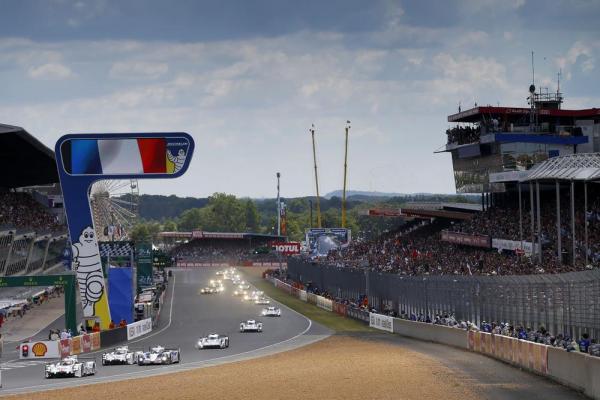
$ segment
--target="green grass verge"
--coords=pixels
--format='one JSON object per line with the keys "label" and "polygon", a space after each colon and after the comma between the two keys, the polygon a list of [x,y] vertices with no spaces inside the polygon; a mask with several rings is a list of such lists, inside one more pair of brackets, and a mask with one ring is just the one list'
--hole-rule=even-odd
{"label": "green grass verge", "polygon": [[327,327],[333,330],[337,333],[350,332],[375,332],[364,323],[345,317],[336,314],[322,309],[312,304],[307,303],[297,298],[291,296],[281,290],[276,288],[269,282],[261,278],[255,278],[251,280],[253,285],[273,299],[304,315],[310,319]]}

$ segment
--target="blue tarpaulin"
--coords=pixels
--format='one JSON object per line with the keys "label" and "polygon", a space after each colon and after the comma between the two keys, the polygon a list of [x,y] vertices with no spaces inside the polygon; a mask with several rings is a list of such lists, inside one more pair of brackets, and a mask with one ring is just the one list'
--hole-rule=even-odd
{"label": "blue tarpaulin", "polygon": [[133,306],[134,302],[133,291],[133,272],[132,268],[118,268],[110,267],[108,275],[108,292],[110,312],[112,320],[118,325],[121,320],[124,319],[129,323],[134,322],[133,315]]}

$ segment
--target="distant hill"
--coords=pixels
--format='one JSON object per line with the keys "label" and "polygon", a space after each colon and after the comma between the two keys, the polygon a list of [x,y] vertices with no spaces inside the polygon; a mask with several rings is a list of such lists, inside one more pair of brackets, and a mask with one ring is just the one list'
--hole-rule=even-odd
{"label": "distant hill", "polygon": [[[382,198],[401,197],[407,196],[406,194],[400,193],[387,192],[367,191],[348,190],[346,193],[346,197],[361,197],[365,198],[370,197]],[[342,197],[343,191],[341,190],[337,190],[330,192],[323,196],[328,199],[335,197]]]}
{"label": "distant hill", "polygon": [[167,196],[156,195],[140,195],[138,208],[140,217],[145,220],[152,220],[161,221],[167,219],[173,219],[179,217],[182,212],[188,209],[204,207],[208,202],[208,198],[179,197],[174,195]]}

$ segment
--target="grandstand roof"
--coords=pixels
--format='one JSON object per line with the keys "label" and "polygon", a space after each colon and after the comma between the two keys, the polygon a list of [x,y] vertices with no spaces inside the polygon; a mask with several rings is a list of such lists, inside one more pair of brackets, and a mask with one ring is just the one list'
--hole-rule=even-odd
{"label": "grandstand roof", "polygon": [[285,239],[285,236],[272,235],[268,234],[252,233],[221,232],[220,232],[194,231],[190,232],[161,232],[157,235],[163,238],[198,239],[227,239],[232,240],[255,239],[264,239],[281,240]]}
{"label": "grandstand roof", "polygon": [[0,187],[7,188],[13,188],[44,184],[59,182],[54,152],[30,134],[24,128],[4,124],[0,124],[0,170],[4,171],[0,178]]}
{"label": "grandstand roof", "polygon": [[527,177],[523,180],[527,181],[538,180],[570,180],[589,181],[600,180],[600,153],[580,153],[551,158],[539,164],[531,169]]}

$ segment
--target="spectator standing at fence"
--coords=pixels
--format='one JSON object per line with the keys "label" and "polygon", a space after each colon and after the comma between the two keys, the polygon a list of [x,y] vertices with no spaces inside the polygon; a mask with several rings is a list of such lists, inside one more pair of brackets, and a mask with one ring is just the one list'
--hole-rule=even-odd
{"label": "spectator standing at fence", "polygon": [[115,324],[113,320],[111,320],[109,325],[109,329],[113,329],[115,328]]}
{"label": "spectator standing at fence", "polygon": [[588,352],[588,349],[591,343],[589,339],[589,335],[587,333],[583,333],[581,338],[578,343],[580,351],[586,353]]}
{"label": "spectator standing at fence", "polygon": [[121,319],[120,324],[119,322],[119,327],[126,327],[127,325],[127,321],[125,319]]}

